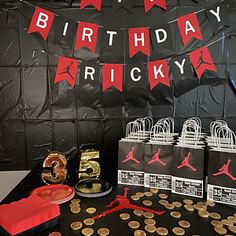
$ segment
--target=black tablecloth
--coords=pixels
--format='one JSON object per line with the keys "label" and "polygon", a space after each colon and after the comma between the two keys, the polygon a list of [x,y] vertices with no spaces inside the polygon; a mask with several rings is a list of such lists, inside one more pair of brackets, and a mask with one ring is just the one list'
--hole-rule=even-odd
{"label": "black tablecloth", "polygon": [[[91,217],[84,211],[88,207],[93,207],[97,208],[96,214],[108,209],[105,206],[115,199],[117,194],[122,195],[125,187],[129,187],[129,197],[137,191],[146,191],[146,189],[139,187],[127,186],[118,186],[113,183],[113,189],[112,193],[104,197],[93,199],[89,199],[81,198],[81,205],[82,211],[78,214],[71,214],[69,206],[70,202],[60,205],[61,211],[61,220],[59,225],[55,228],[33,235],[47,235],[51,232],[55,231],[59,231],[65,236],[82,235],[81,231],[77,232],[73,231],[70,227],[70,223],[74,221],[81,221],[86,218]],[[131,214],[131,219],[139,221],[141,224],[140,228],[144,230],[144,217],[139,217],[134,215],[132,210],[127,209],[119,212],[117,212],[99,219],[92,227],[95,231],[101,227],[106,227],[110,229],[110,235],[114,236],[117,235],[133,235],[134,230],[130,229],[128,226],[128,221],[122,221],[119,217],[120,212],[126,212]],[[186,198],[194,200],[194,202],[201,201],[200,199],[194,199],[189,197],[172,194],[166,191],[161,191],[157,194],[155,194],[151,197],[145,197],[138,201],[129,200],[133,203],[142,206],[142,200],[147,199],[151,200],[154,204],[149,208],[157,210],[166,210],[165,214],[161,216],[155,216],[156,226],[162,226],[168,228],[170,233],[167,235],[172,235],[171,230],[173,227],[178,226],[179,219],[175,219],[170,216],[170,211],[166,209],[158,203],[159,199],[158,195],[160,193],[167,193],[169,196],[168,201],[181,201]],[[20,199],[29,196],[30,192],[35,188],[44,185],[40,176],[40,167],[38,166],[27,175],[10,193],[1,203],[9,203]],[[191,228],[186,229],[186,235],[201,235],[205,236],[218,235],[214,232],[212,224],[210,224],[211,220],[210,218],[204,219],[199,217],[196,212],[188,212],[183,207],[175,210],[182,212],[182,219],[188,220],[191,224]],[[214,207],[209,207],[210,212],[216,212],[220,213],[223,219],[230,215],[233,215],[236,211],[234,208],[219,204]],[[71,180],[66,184],[73,185],[75,181]],[[108,176],[105,176],[114,182],[114,178]],[[228,231],[229,234],[233,234]]]}

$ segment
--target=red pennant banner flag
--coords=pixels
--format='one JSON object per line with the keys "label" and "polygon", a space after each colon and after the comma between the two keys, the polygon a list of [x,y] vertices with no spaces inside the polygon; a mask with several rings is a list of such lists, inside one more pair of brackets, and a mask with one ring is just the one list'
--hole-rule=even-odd
{"label": "red pennant banner flag", "polygon": [[144,4],[145,12],[146,13],[155,5],[156,5],[166,10],[167,6],[166,8],[166,0],[144,0]]}
{"label": "red pennant banner flag", "polygon": [[47,10],[43,9],[39,7],[35,7],[35,10],[32,18],[31,21],[28,32],[29,33],[39,32],[44,40],[46,41],[47,38],[53,22],[55,14]]}
{"label": "red pennant banner flag", "polygon": [[67,80],[71,87],[73,87],[76,81],[77,72],[78,68],[79,62],[75,59],[64,57],[59,57],[58,65],[56,73],[55,81],[53,82],[57,83],[63,80]]}
{"label": "red pennant banner flag", "polygon": [[102,84],[102,90],[104,91],[111,87],[112,86],[116,88],[121,92],[122,92],[123,71],[123,67],[122,64],[104,64],[102,70],[103,81]]}
{"label": "red pennant banner flag", "polygon": [[200,78],[206,69],[207,70],[216,72],[216,68],[209,51],[207,47],[203,47],[201,48],[200,48],[191,52],[190,53],[190,58],[193,66],[196,72],[198,79],[200,79]]}
{"label": "red pennant banner flag", "polygon": [[76,44],[75,49],[77,50],[81,48],[81,47],[85,47],[85,46],[93,52],[95,53],[96,52],[96,48],[98,31],[98,25],[96,24],[84,22],[79,22],[78,25],[76,39]]}
{"label": "red pennant banner flag", "polygon": [[149,29],[147,28],[130,28],[128,29],[129,39],[129,44],[130,58],[131,58],[137,53],[140,51],[149,56],[150,56],[150,44]]}
{"label": "red pennant banner flag", "polygon": [[94,6],[98,11],[101,11],[102,0],[81,0],[80,7],[80,9],[82,9],[89,5],[90,4]]}
{"label": "red pennant banner flag", "polygon": [[152,90],[160,83],[165,85],[168,87],[170,87],[170,81],[169,76],[168,63],[166,59],[162,60],[160,60],[149,62],[148,63],[148,74],[150,86],[150,90]]}
{"label": "red pennant banner flag", "polygon": [[200,39],[198,40],[203,40],[202,34],[200,28],[197,16],[195,13],[190,13],[192,14],[185,15],[181,17],[178,18],[177,21],[179,29],[182,39],[184,46],[193,38]]}

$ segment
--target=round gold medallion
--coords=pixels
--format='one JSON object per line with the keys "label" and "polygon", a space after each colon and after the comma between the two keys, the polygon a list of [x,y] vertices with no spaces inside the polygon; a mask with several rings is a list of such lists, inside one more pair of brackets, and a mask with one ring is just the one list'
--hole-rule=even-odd
{"label": "round gold medallion", "polygon": [[189,228],[191,225],[188,221],[184,220],[180,220],[178,223],[180,227],[181,226],[183,228]]}
{"label": "round gold medallion", "polygon": [[128,224],[129,227],[133,229],[136,229],[140,227],[140,223],[137,221],[130,221]]}
{"label": "round gold medallion", "polygon": [[157,188],[150,188],[150,192],[152,192],[154,194],[158,193],[159,189]]}
{"label": "round gold medallion", "polygon": [[142,192],[136,192],[136,194],[134,194],[141,198],[144,197],[144,193]]}
{"label": "round gold medallion", "polygon": [[145,192],[144,191],[144,195],[148,197],[154,196],[153,195],[153,193],[149,191]]}
{"label": "round gold medallion", "polygon": [[221,219],[221,215],[215,212],[211,212],[210,215],[211,218],[217,220]]}
{"label": "round gold medallion", "polygon": [[149,219],[145,219],[144,222],[146,225],[155,225],[156,223],[157,222],[153,219],[151,218]]}
{"label": "round gold medallion", "polygon": [[175,201],[171,203],[175,206],[173,207],[180,208],[182,205],[182,203],[177,201]]}
{"label": "round gold medallion", "polygon": [[225,235],[227,232],[227,231],[224,227],[220,227],[216,226],[218,227],[214,227],[214,231],[219,234],[221,235]]}
{"label": "round gold medallion", "polygon": [[159,202],[161,205],[165,206],[170,203],[166,200],[162,199],[160,200],[159,201]]}
{"label": "round gold medallion", "polygon": [[207,206],[214,207],[215,206],[215,202],[211,200],[207,200],[206,202]]}
{"label": "round gold medallion", "polygon": [[233,222],[227,219],[224,219],[220,221],[222,222],[222,223],[227,226],[233,226]]}
{"label": "round gold medallion", "polygon": [[211,222],[212,226],[217,227],[223,227],[223,223],[221,221],[217,220],[212,220]]}
{"label": "round gold medallion", "polygon": [[146,231],[150,233],[154,233],[156,231],[156,227],[153,225],[145,225],[145,227],[144,227]]}
{"label": "round gold medallion", "polygon": [[142,230],[135,230],[134,232],[134,236],[146,236],[146,232]]}
{"label": "round gold medallion", "polygon": [[199,212],[198,210],[198,215],[203,218],[208,218],[209,216],[209,212],[205,210],[200,210]]}
{"label": "round gold medallion", "polygon": [[81,201],[80,199],[75,198],[71,200],[71,203],[79,204]]}
{"label": "round gold medallion", "polygon": [[136,201],[140,200],[140,197],[137,195],[132,195],[131,198],[132,200]]}
{"label": "round gold medallion", "polygon": [[78,214],[81,210],[81,208],[79,207],[71,207],[70,210],[73,214]]}
{"label": "round gold medallion", "polygon": [[163,193],[159,194],[159,197],[162,199],[167,199],[168,197],[168,195],[166,194],[161,194]]}
{"label": "round gold medallion", "polygon": [[91,218],[88,218],[86,219],[82,222],[86,225],[90,225],[89,226],[94,224],[95,222],[95,220]]}
{"label": "round gold medallion", "polygon": [[134,210],[133,213],[137,216],[142,216],[143,215],[143,211],[141,210]]}
{"label": "round gold medallion", "polygon": [[145,218],[150,219],[154,217],[154,213],[150,212],[144,212],[143,215]]}
{"label": "round gold medallion", "polygon": [[130,214],[126,213],[122,213],[119,215],[122,220],[128,220],[130,218]]}
{"label": "round gold medallion", "polygon": [[166,228],[162,227],[158,227],[156,230],[156,233],[159,235],[164,236],[168,235],[168,230]]}
{"label": "round gold medallion", "polygon": [[229,226],[229,229],[232,233],[236,234],[236,226]]}
{"label": "round gold medallion", "polygon": [[148,200],[144,200],[143,203],[145,206],[151,206],[152,205],[152,201]]}
{"label": "round gold medallion", "polygon": [[70,226],[71,226],[71,229],[76,230],[78,230],[82,228],[83,224],[83,223],[79,221],[74,221],[76,222],[72,222]]}
{"label": "round gold medallion", "polygon": [[61,236],[61,233],[59,232],[53,232],[48,235],[49,236]]}
{"label": "round gold medallion", "polygon": [[97,231],[98,235],[102,236],[106,236],[110,234],[110,230],[107,228],[99,228]]}
{"label": "round gold medallion", "polygon": [[89,214],[94,214],[96,212],[96,208],[92,207],[90,207],[86,209],[86,212]]}
{"label": "round gold medallion", "polygon": [[172,232],[176,235],[184,235],[185,234],[185,230],[182,228],[178,227],[174,227],[172,230]]}
{"label": "round gold medallion", "polygon": [[169,210],[170,210],[174,209],[174,205],[169,203],[166,205],[165,204],[165,208]]}
{"label": "round gold medallion", "polygon": [[184,205],[184,208],[188,211],[193,212],[195,208],[194,207],[193,205],[186,205],[188,204]]}
{"label": "round gold medallion", "polygon": [[232,222],[235,223],[236,223],[236,217],[234,216],[228,216],[227,219]]}
{"label": "round gold medallion", "polygon": [[91,228],[85,228],[82,230],[82,234],[85,236],[90,236],[94,234],[94,230]]}
{"label": "round gold medallion", "polygon": [[180,218],[181,217],[181,213],[177,211],[174,211],[170,212],[170,215],[174,218]]}
{"label": "round gold medallion", "polygon": [[183,202],[188,205],[192,205],[193,203],[194,202],[190,199],[184,199]]}

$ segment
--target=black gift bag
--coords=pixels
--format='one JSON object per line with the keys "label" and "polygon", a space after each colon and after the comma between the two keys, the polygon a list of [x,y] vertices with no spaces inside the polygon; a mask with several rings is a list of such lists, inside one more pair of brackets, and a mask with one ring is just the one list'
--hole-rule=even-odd
{"label": "black gift bag", "polygon": [[226,204],[236,205],[236,152],[227,152],[223,150],[222,151],[218,150],[209,150],[208,155],[208,178],[207,195],[207,199]]}
{"label": "black gift bag", "polygon": [[122,139],[119,141],[118,160],[118,184],[134,185],[139,186],[144,186],[144,162],[143,164],[144,158],[144,147],[145,143],[142,141],[129,139]]}
{"label": "black gift bag", "polygon": [[144,161],[145,159],[144,170],[145,174],[144,175],[144,186],[146,187],[153,188],[157,188],[167,190],[171,190],[171,168],[173,157],[173,145],[171,144],[162,144],[154,143],[150,142],[145,144],[145,156]]}
{"label": "black gift bag", "polygon": [[194,197],[203,198],[204,190],[204,149],[196,145],[194,146],[173,146],[173,154],[172,177],[172,193],[186,195]]}

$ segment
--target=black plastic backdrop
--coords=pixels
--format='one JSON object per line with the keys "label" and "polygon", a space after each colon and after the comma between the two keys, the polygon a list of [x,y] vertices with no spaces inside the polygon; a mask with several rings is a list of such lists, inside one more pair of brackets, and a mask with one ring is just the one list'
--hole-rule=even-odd
{"label": "black plastic backdrop", "polygon": [[[233,33],[231,37],[213,44],[208,48],[219,71],[218,78],[213,78],[206,73],[201,82],[186,84],[190,91],[176,98],[174,88],[168,89],[160,87],[150,92],[147,80],[140,82],[134,87],[128,77],[129,65],[124,73],[124,91],[121,93],[112,88],[103,93],[101,89],[101,80],[93,83],[80,82],[77,80],[75,88],[71,88],[65,81],[58,84],[53,84],[58,57],[53,55],[62,55],[70,57],[75,57],[83,61],[132,64],[178,55],[215,41],[223,35],[222,31],[214,36],[204,13],[198,15],[205,42],[192,41],[187,47],[183,48],[177,25],[171,23],[171,34],[174,45],[173,50],[165,49],[148,57],[138,54],[130,60],[129,55],[127,33],[117,45],[125,49],[112,53],[103,46],[101,41],[98,42],[96,55],[86,49],[74,50],[72,44],[67,42],[55,42],[56,30],[53,26],[48,39],[45,43],[40,36],[36,34],[28,35],[27,32],[33,10],[32,8],[21,8],[19,1],[1,1],[0,22],[0,146],[0,170],[13,169],[30,169],[45,157],[50,150],[66,151],[74,146],[79,146],[84,143],[98,143],[101,147],[103,168],[116,173],[117,161],[117,142],[124,134],[126,124],[131,120],[148,115],[153,117],[155,122],[162,117],[172,116],[175,120],[176,131],[180,131],[184,120],[193,116],[199,116],[203,122],[204,130],[208,131],[210,122],[215,119],[225,119],[231,128],[236,132],[236,99],[234,93],[227,83],[227,66],[231,71],[231,80],[236,74],[236,1],[229,0],[231,28],[223,31]],[[132,15],[123,8],[113,13],[111,5],[112,1],[104,0],[101,13],[92,8],[80,10],[78,0],[76,1],[35,1],[31,3],[51,10],[59,15],[75,20],[94,22],[110,28],[152,26],[163,24],[185,14],[197,11],[208,5],[202,0],[197,4],[189,0],[167,0],[168,10],[164,11],[157,7],[152,8],[148,14],[144,14],[143,0],[136,0]],[[218,0],[209,0],[208,4],[218,3]],[[217,85],[219,77],[225,81]],[[146,74],[146,65],[142,72]],[[229,55],[227,63],[227,48]]]}

